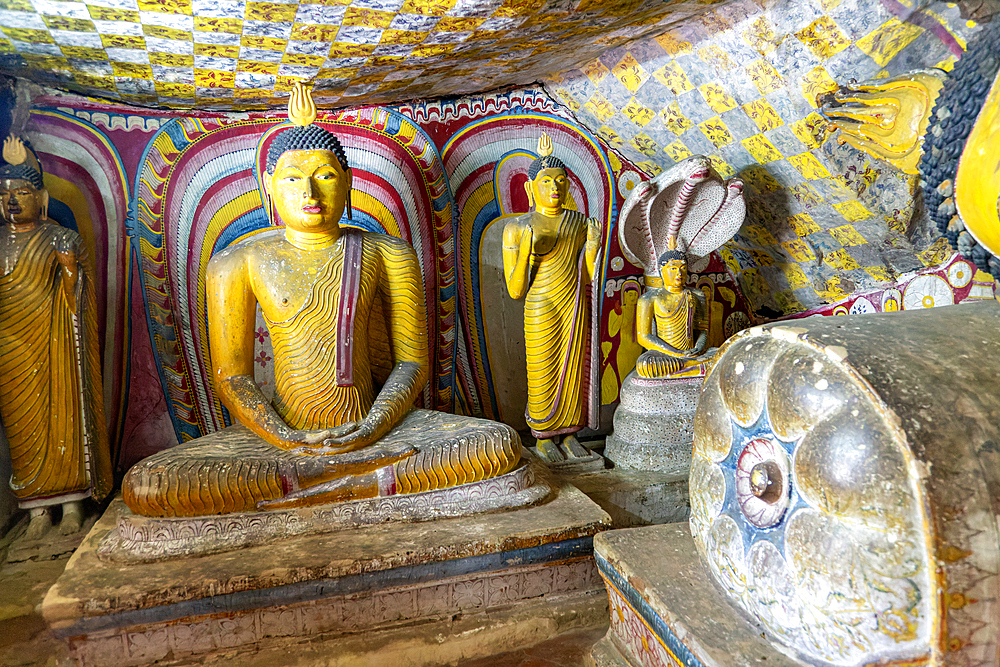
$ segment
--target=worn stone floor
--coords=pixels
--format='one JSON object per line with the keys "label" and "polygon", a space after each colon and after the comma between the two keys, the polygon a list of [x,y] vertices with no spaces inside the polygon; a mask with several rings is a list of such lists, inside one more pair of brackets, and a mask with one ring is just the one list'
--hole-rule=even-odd
{"label": "worn stone floor", "polygon": [[79,533],[68,536],[60,535],[57,529],[51,529],[43,540],[31,542],[22,539],[27,526],[27,517],[23,517],[0,541],[0,665],[7,667],[55,667],[70,663],[66,646],[51,635],[41,614],[40,605],[46,592],[64,570],[67,561],[95,521],[97,516],[91,516]]}

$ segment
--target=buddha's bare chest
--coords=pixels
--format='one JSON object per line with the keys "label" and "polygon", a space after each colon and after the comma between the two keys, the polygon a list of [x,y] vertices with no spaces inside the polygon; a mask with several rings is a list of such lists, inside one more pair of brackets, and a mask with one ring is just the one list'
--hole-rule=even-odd
{"label": "buddha's bare chest", "polygon": [[[327,251],[290,253],[285,249],[262,253],[250,263],[251,283],[254,293],[264,315],[270,322],[283,322],[295,316],[313,299],[323,300],[330,309],[329,317],[336,317],[335,306],[342,299],[343,257],[338,246]],[[358,286],[355,292],[356,307],[359,311],[367,309],[367,301],[365,297],[373,292],[371,271],[360,271],[357,280],[348,280],[348,287]]]}
{"label": "buddha's bare chest", "polygon": [[250,280],[254,294],[265,316],[270,320],[275,322],[284,321],[299,311],[309,298],[320,275],[333,267],[329,266],[338,260],[337,252],[303,252],[297,254],[277,249],[269,249],[256,255],[250,263]]}

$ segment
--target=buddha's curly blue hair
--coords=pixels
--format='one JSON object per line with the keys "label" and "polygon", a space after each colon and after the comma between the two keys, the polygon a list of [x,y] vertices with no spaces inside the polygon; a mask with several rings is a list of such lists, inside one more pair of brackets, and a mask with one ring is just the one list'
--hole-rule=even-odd
{"label": "buddha's curly blue hair", "polygon": [[685,253],[679,250],[667,250],[658,257],[658,267],[661,267],[671,261],[683,260],[686,264],[687,258]]}
{"label": "buddha's curly blue hair", "polygon": [[[36,169],[26,163],[16,165],[6,164],[0,167],[0,179],[7,180],[24,180],[32,184],[35,189],[40,190],[44,188],[43,174],[40,169]],[[30,151],[37,161],[37,155],[28,140],[22,140],[26,150]]]}
{"label": "buddha's curly blue hair", "polygon": [[284,152],[298,150],[327,150],[332,152],[336,155],[341,166],[345,172],[349,169],[348,161],[343,147],[335,135],[318,125],[312,124],[305,126],[295,126],[280,132],[271,143],[267,154],[266,167],[267,173],[273,173],[278,160]]}
{"label": "buddha's curly blue hair", "polygon": [[566,166],[562,161],[551,155],[536,158],[531,164],[528,172],[529,180],[534,180],[542,169],[557,168],[567,172]]}

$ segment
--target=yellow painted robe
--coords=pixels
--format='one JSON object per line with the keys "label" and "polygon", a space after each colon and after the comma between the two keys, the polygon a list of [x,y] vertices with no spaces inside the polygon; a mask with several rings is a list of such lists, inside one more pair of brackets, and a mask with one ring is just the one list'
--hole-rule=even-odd
{"label": "yellow painted robe", "polygon": [[529,270],[533,279],[525,297],[524,323],[528,385],[527,422],[535,438],[545,438],[578,431],[586,426],[596,426],[596,411],[593,407],[597,387],[594,360],[598,358],[591,348],[594,339],[591,297],[585,264],[585,246],[587,238],[587,218],[579,212],[566,210],[561,221],[556,241],[552,249],[543,255],[532,254]]}
{"label": "yellow painted robe", "polygon": [[[104,414],[94,286],[78,234],[52,223],[44,223],[32,231],[15,233],[6,227],[3,232],[7,237],[0,266],[14,262],[11,270],[0,278],[0,411],[11,453],[13,473],[10,485],[22,508],[46,506],[93,495],[100,500],[112,489],[111,463]],[[55,249],[57,244],[75,246],[80,269],[76,298],[78,309],[74,314],[66,295]]]}
{"label": "yellow painted robe", "polygon": [[[286,423],[297,429],[322,429],[335,427],[347,422],[363,420],[371,409],[377,390],[372,380],[384,382],[393,364],[392,357],[398,352],[402,358],[429,363],[426,338],[415,334],[426,331],[426,314],[415,305],[424,302],[416,254],[409,245],[388,235],[350,231],[360,242],[360,260],[354,268],[357,273],[356,325],[350,331],[338,332],[338,315],[342,309],[345,256],[339,253],[321,270],[302,308],[285,322],[267,322],[274,349],[276,393],[272,405]],[[336,376],[338,355],[343,352],[351,355],[353,382],[341,385]],[[384,322],[404,322],[389,340]],[[390,317],[385,308],[394,308],[396,317]]]}

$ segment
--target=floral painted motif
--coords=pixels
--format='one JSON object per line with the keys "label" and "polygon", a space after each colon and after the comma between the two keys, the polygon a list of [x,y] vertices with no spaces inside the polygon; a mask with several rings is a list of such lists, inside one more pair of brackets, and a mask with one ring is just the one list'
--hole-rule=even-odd
{"label": "floral painted motif", "polygon": [[679,136],[695,125],[688,118],[683,115],[677,102],[673,101],[662,109],[660,113],[663,122],[667,129]]}
{"label": "floral painted motif", "polygon": [[671,61],[652,74],[657,80],[669,89],[675,95],[679,95],[694,88],[681,66],[675,61]]}
{"label": "floral painted motif", "polygon": [[732,142],[733,138],[727,127],[720,117],[716,116],[699,124],[699,127],[708,139],[718,148],[725,146]]}
{"label": "floral painted motif", "polygon": [[625,55],[612,69],[613,73],[619,80],[630,92],[634,92],[645,82],[649,75],[632,55],[630,52]]}
{"label": "floral painted motif", "polygon": [[796,37],[805,44],[818,58],[827,59],[839,53],[850,46],[850,42],[837,25],[830,17],[824,15],[812,22],[805,28],[795,33]]}

